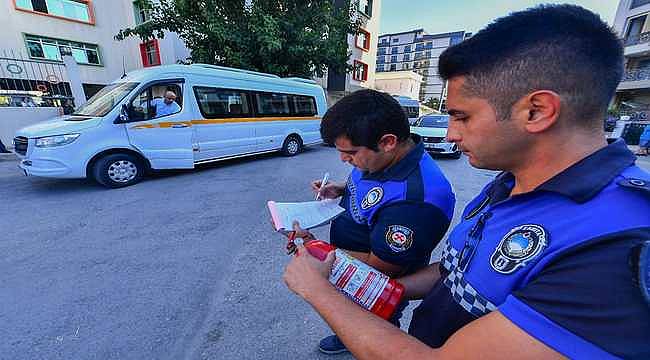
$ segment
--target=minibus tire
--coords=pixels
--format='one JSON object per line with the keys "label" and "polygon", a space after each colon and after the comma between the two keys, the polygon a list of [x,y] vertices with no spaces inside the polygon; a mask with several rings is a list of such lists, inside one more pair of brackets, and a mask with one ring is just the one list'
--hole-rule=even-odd
{"label": "minibus tire", "polygon": [[[97,160],[94,165],[92,170],[93,178],[100,184],[109,188],[117,188],[129,186],[137,183],[142,180],[145,172],[145,167],[142,161],[135,156],[125,153],[117,153],[107,155]],[[114,171],[121,171],[121,173],[117,173]]]}
{"label": "minibus tire", "polygon": [[288,156],[294,156],[298,154],[302,149],[302,143],[301,138],[295,135],[291,135],[285,139],[283,144],[282,151],[283,155]]}

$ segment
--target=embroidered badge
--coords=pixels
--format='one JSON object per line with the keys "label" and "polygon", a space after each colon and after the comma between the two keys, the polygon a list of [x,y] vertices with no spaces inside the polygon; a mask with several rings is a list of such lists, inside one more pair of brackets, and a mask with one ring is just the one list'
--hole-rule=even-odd
{"label": "embroidered badge", "polygon": [[383,197],[383,189],[380,187],[375,187],[368,191],[368,192],[365,196],[363,200],[362,199],[361,207],[364,211],[379,203]]}
{"label": "embroidered badge", "polygon": [[523,267],[532,259],[538,256],[548,245],[548,236],[546,230],[539,225],[529,224],[517,227],[513,229],[505,235],[493,253],[490,259],[491,267],[496,271],[503,274],[510,274],[519,268]]}
{"label": "embroidered badge", "polygon": [[412,245],[414,232],[409,228],[404,226],[398,225],[390,225],[385,235],[386,241],[388,245],[393,251],[398,252],[402,252],[408,250]]}

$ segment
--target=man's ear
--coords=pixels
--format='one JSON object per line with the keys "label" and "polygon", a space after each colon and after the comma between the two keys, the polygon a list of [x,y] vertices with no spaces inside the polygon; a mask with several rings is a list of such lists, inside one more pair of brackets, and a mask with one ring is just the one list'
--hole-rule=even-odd
{"label": "man's ear", "polygon": [[378,147],[380,151],[387,152],[393,151],[397,146],[398,144],[398,138],[396,135],[392,134],[386,134],[381,137],[378,143]]}
{"label": "man's ear", "polygon": [[561,99],[558,93],[547,90],[540,90],[529,94],[523,100],[523,104],[519,104],[525,108],[520,110],[527,110],[527,119],[523,127],[530,133],[540,133],[549,129],[557,123],[560,115],[561,107]]}

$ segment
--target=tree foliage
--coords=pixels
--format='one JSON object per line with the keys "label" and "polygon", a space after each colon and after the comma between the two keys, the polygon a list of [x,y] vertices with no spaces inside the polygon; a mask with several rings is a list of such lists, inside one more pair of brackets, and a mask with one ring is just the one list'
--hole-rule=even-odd
{"label": "tree foliage", "polygon": [[150,20],[135,27],[122,30],[114,37],[119,40],[132,36],[140,37],[143,41],[154,38],[163,38],[165,31],[176,32],[191,51],[190,62],[205,63],[271,73],[283,76],[294,76],[309,77],[313,75],[322,76],[327,68],[339,72],[349,71],[347,35],[357,33],[359,26],[356,14],[349,5],[338,9],[331,0],[159,0],[154,2],[150,0],[137,0],[136,4],[147,11]]}
{"label": "tree foliage", "polygon": [[430,98],[423,104],[426,106],[433,109],[438,110],[440,105],[440,100],[437,98]]}

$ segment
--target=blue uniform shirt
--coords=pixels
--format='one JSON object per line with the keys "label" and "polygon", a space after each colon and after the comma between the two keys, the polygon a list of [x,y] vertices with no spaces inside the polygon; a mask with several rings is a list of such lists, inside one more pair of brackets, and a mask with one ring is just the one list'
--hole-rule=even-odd
{"label": "blue uniform shirt", "polygon": [[152,105],[155,109],[156,118],[177,113],[181,110],[181,108],[176,101],[173,101],[169,104],[165,103],[164,99],[160,98],[156,98],[152,100]]}
{"label": "blue uniform shirt", "polygon": [[599,359],[620,357],[650,359],[650,307],[646,304],[643,290],[635,279],[636,273],[630,263],[630,255],[633,249],[650,239],[650,175],[634,165],[635,157],[621,140],[598,151],[559,174],[529,193],[509,196],[515,181],[511,174],[502,173],[465,209],[462,221],[452,232],[440,263],[441,278],[414,313],[409,332],[430,346],[439,347],[456,331],[466,324],[496,309],[520,328],[543,343],[570,358]]}
{"label": "blue uniform shirt", "polygon": [[332,244],[342,249],[363,252],[371,252],[376,256],[386,262],[404,267],[407,272],[412,272],[428,264],[431,252],[443,237],[450,223],[455,203],[455,198],[449,183],[433,160],[425,151],[419,137],[415,136],[416,145],[406,156],[393,166],[381,172],[375,173],[365,173],[355,168],[349,177],[341,204],[347,211],[332,222],[330,237]]}

